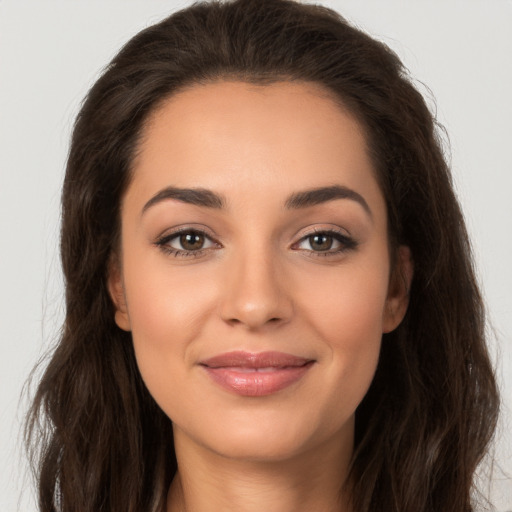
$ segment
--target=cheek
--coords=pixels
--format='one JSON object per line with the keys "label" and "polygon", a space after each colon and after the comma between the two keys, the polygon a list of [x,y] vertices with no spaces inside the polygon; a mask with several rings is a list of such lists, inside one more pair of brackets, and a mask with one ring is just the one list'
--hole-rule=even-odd
{"label": "cheek", "polygon": [[303,287],[301,294],[303,298],[304,310],[309,311],[309,316],[326,339],[331,339],[334,345],[336,339],[344,340],[349,345],[353,344],[355,349],[365,344],[365,340],[380,339],[382,334],[383,320],[388,288],[388,271],[386,266],[366,264],[362,264],[340,269],[329,273],[328,280],[324,279],[326,285],[320,286],[314,275],[305,276],[306,280],[302,279]]}
{"label": "cheek", "polygon": [[156,399],[171,386],[179,385],[180,379],[192,361],[193,355],[190,350],[193,340],[199,338],[204,325],[204,317],[208,315],[215,302],[213,298],[214,291],[211,286],[197,284],[209,282],[184,267],[173,273],[160,257],[150,258],[143,263],[141,258],[127,256],[124,262],[125,286],[132,336],[138,367],[148,388]]}
{"label": "cheek", "polygon": [[329,289],[328,293],[317,286],[313,286],[313,282],[307,283],[302,293],[304,299],[302,307],[306,320],[324,342],[325,356],[329,361],[331,370],[329,378],[333,389],[339,392],[342,385],[343,400],[347,401],[345,410],[355,409],[364,396],[373,378],[378,361],[382,337],[383,315],[386,303],[388,280],[387,268],[378,267],[351,267],[350,271],[334,273],[329,281]]}

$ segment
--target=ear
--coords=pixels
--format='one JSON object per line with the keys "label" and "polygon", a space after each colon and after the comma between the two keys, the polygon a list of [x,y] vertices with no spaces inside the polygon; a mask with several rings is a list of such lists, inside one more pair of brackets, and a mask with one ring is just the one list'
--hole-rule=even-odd
{"label": "ear", "polygon": [[109,263],[108,276],[107,283],[109,294],[116,310],[115,315],[115,321],[118,327],[126,331],[130,331],[131,329],[127,306],[121,267],[118,256],[112,256]]}
{"label": "ear", "polygon": [[390,332],[397,328],[405,316],[409,302],[409,293],[413,276],[414,268],[410,249],[406,246],[399,246],[397,253],[395,267],[392,271],[389,285],[388,294],[384,311],[383,324],[383,333]]}

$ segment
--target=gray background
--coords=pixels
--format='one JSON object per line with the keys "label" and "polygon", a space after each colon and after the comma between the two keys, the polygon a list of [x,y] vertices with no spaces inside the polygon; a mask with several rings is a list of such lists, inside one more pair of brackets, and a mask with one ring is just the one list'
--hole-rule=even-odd
{"label": "gray background", "polygon": [[[35,511],[31,486],[20,446],[19,428],[28,401],[19,397],[31,368],[57,336],[63,316],[58,250],[59,195],[71,125],[81,100],[101,70],[123,43],[139,30],[189,3],[184,1],[128,0],[119,1],[81,0],[0,0],[0,382],[0,511]],[[512,473],[512,206],[512,98],[512,2],[508,0],[378,0],[333,0],[324,2],[398,51],[414,77],[429,87],[436,100],[438,117],[450,134],[454,178],[473,240],[479,275],[490,311],[492,348],[503,393],[504,409],[495,449],[497,457],[491,484],[481,484],[499,510],[512,509],[512,480],[506,480],[501,471]],[[430,94],[421,84],[419,89]]]}

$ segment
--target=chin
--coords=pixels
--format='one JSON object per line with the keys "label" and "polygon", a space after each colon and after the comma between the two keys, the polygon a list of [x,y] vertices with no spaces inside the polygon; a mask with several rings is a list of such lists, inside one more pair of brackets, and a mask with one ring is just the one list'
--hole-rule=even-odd
{"label": "chin", "polygon": [[241,461],[258,463],[273,462],[285,462],[327,445],[332,441],[338,446],[352,445],[353,435],[353,418],[348,418],[341,428],[333,423],[315,421],[315,415],[311,414],[306,417],[300,417],[288,414],[283,415],[282,411],[267,411],[263,414],[253,414],[246,410],[218,419],[213,426],[210,422],[208,431],[182,432],[187,436],[210,451],[220,456]]}
{"label": "chin", "polygon": [[219,455],[228,458],[242,461],[258,463],[273,462],[282,462],[293,458],[298,455],[303,451],[307,451],[310,440],[305,436],[296,437],[276,430],[269,432],[266,430],[257,431],[249,429],[246,431],[240,431],[221,438],[213,439],[210,445],[210,449]]}

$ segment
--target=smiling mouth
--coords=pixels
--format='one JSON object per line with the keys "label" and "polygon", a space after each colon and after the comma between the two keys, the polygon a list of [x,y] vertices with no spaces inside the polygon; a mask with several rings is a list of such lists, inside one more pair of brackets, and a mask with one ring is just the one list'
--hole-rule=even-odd
{"label": "smiling mouth", "polygon": [[237,351],[218,355],[203,361],[200,364],[215,383],[227,390],[238,395],[255,397],[273,394],[297,382],[304,376],[314,363],[314,360],[300,357],[280,352],[271,352],[253,353],[241,351]]}

